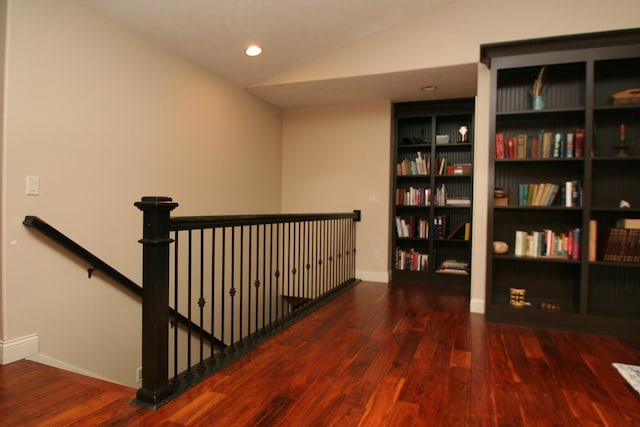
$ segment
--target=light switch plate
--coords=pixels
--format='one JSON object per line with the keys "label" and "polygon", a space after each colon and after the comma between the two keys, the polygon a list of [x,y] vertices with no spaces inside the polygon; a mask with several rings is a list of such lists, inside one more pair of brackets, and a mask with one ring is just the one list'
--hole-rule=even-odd
{"label": "light switch plate", "polygon": [[26,179],[26,194],[29,195],[39,195],[40,193],[40,180],[39,176],[27,176]]}

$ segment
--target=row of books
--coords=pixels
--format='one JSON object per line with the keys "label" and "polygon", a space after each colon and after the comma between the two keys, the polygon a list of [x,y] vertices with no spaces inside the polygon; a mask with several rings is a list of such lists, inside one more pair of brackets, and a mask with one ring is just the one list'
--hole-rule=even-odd
{"label": "row of books", "polygon": [[567,232],[554,232],[553,230],[547,229],[540,231],[527,231],[517,230],[515,233],[514,256],[541,257],[549,257],[562,258],[574,260],[580,260],[580,255],[581,245],[580,240],[581,232],[580,228],[576,228]]}
{"label": "row of books", "polygon": [[[418,217],[411,215],[406,217],[396,216],[396,230],[398,238],[409,238],[430,239],[430,223],[428,219]],[[433,233],[432,237],[435,239],[459,239],[470,240],[471,226],[470,222],[464,221],[459,223],[449,231],[449,219],[448,215],[436,215],[433,220]]]}
{"label": "row of books", "polygon": [[560,187],[558,185],[550,183],[540,183],[536,184],[519,184],[518,187],[519,190],[518,195],[518,206],[551,206],[553,203]]}
{"label": "row of books", "polygon": [[435,196],[433,202],[435,206],[470,206],[471,202],[470,198],[465,196],[452,196],[448,194],[446,185],[442,183],[436,190]]}
{"label": "row of books", "polygon": [[423,187],[409,187],[407,188],[397,188],[396,193],[395,202],[397,206],[430,206],[431,202],[431,189]]}
{"label": "row of books", "polygon": [[[430,206],[432,202],[432,192],[430,188],[422,187],[415,187],[411,186],[406,188],[396,188],[395,193],[395,202],[397,206]],[[444,184],[436,189],[435,197],[433,201],[436,206],[460,206],[467,207],[471,205],[471,201],[469,197],[461,196],[447,196],[446,186]]]}
{"label": "row of books", "polygon": [[[589,260],[592,261],[598,260],[614,262],[636,263],[640,262],[640,219],[624,219],[617,222],[616,227],[604,227],[598,229],[596,220],[590,220],[590,231],[594,235],[590,235],[590,245]],[[596,254],[591,248],[595,248]]]}
{"label": "row of books", "polygon": [[580,158],[584,156],[584,129],[575,129],[577,130],[566,132],[551,132],[542,130],[536,135],[532,136],[525,134],[520,134],[508,137],[500,132],[496,133],[495,140],[495,159],[525,159],[548,158]]}
{"label": "row of books", "polygon": [[412,238],[429,239],[429,219],[417,218],[413,216],[404,217],[396,216],[396,225],[397,237],[402,238]]}
{"label": "row of books", "polygon": [[[431,174],[431,157],[428,155],[424,156],[422,152],[417,152],[417,157],[414,159],[404,159],[396,164],[396,174],[399,176],[426,176]],[[456,175],[471,174],[471,165],[466,163],[462,164],[450,164],[446,157],[439,157],[435,159],[435,168],[434,170],[437,175]]]}
{"label": "row of books", "polygon": [[526,183],[518,184],[518,206],[552,206],[559,192],[561,195],[561,206],[568,207],[582,207],[582,198],[583,192],[581,182],[576,180],[571,180],[563,183],[561,186],[553,183]]}
{"label": "row of books", "polygon": [[430,156],[424,154],[418,150],[415,159],[404,159],[397,164],[396,173],[399,176],[430,175],[431,171],[431,165]]}
{"label": "row of books", "polygon": [[429,271],[429,255],[421,253],[413,249],[407,250],[399,248],[396,248],[395,255],[395,267],[397,270],[416,271]]}

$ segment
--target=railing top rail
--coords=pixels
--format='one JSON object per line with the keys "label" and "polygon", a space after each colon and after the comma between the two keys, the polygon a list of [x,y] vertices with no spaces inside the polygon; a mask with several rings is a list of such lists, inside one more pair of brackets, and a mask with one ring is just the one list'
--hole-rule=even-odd
{"label": "railing top rail", "polygon": [[298,222],[333,219],[352,219],[355,221],[360,221],[360,211],[352,211],[354,212],[338,213],[295,214],[271,214],[249,215],[231,215],[209,216],[193,216],[171,217],[169,229],[174,231],[181,230],[222,227],[227,226],[235,226],[265,224],[271,224],[293,222]]}

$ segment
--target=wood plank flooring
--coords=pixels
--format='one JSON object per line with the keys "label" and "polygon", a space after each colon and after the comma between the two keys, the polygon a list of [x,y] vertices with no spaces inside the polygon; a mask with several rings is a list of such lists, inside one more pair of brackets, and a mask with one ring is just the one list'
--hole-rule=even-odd
{"label": "wood plank flooring", "polygon": [[543,426],[640,426],[640,398],[611,365],[612,361],[640,365],[640,341],[635,340],[486,323],[482,315],[468,313],[468,290],[461,287],[447,287],[419,284],[386,284],[362,282],[175,400],[154,412],[130,405],[136,390],[84,377],[28,361],[21,361],[0,367],[0,426],[92,426],[96,425],[171,426]]}

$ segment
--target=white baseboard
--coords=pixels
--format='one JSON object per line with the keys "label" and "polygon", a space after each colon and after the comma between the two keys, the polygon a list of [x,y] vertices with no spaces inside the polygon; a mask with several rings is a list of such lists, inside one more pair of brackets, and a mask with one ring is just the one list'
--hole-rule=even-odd
{"label": "white baseboard", "polygon": [[361,271],[356,271],[356,277],[364,281],[378,282],[385,283],[389,283],[390,280],[390,276],[388,272],[383,272]]}
{"label": "white baseboard", "polygon": [[44,355],[40,354],[39,349],[39,339],[37,334],[33,334],[24,337],[6,340],[0,340],[0,364],[5,365],[23,359],[27,359],[50,366],[91,377],[113,382],[113,381],[91,372],[79,368]]}
{"label": "white baseboard", "polygon": [[37,334],[33,334],[24,337],[6,340],[0,340],[0,364],[5,365],[19,360],[36,356],[39,352],[39,342]]}
{"label": "white baseboard", "polygon": [[484,314],[485,312],[485,300],[481,299],[471,299],[470,302],[470,312]]}
{"label": "white baseboard", "polygon": [[37,354],[35,355],[29,358],[29,359],[39,363],[60,369],[72,372],[86,376],[111,382],[115,382],[114,381],[91,372],[77,367],[61,361],[42,354]]}

